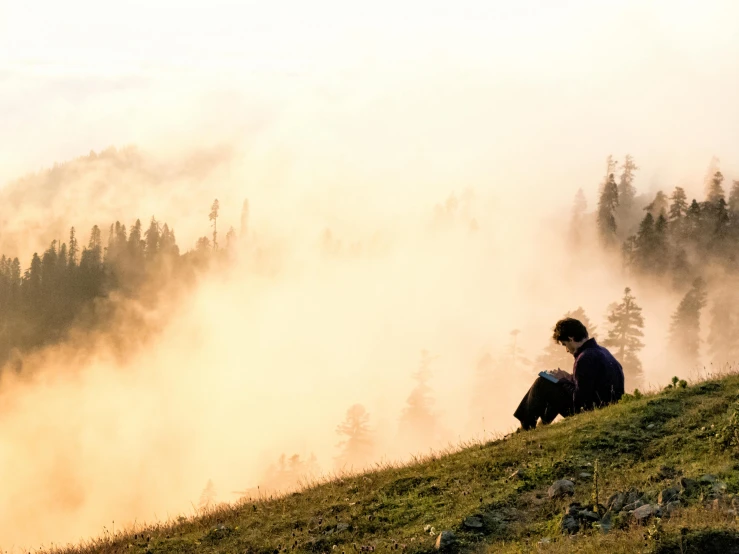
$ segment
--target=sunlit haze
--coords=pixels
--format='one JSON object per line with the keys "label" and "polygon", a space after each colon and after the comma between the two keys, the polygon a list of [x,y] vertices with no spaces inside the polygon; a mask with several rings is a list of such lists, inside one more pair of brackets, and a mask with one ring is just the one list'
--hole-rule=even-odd
{"label": "sunlit haze", "polygon": [[[593,213],[610,154],[620,162],[630,153],[639,167],[633,184],[644,199],[679,186],[702,199],[706,174],[715,156],[728,184],[739,177],[739,32],[739,3],[728,1],[369,2],[141,1],[0,1],[0,254],[19,258],[24,272],[34,252],[42,254],[53,240],[66,241],[73,225],[84,247],[93,225],[99,225],[106,245],[111,223],[157,220],[174,228],[181,253],[194,249],[198,238],[211,235],[210,204],[219,199],[219,243],[231,226],[242,233],[230,263],[204,270],[188,282],[169,282],[145,299],[116,292],[103,300],[111,318],[99,329],[78,330],[42,347],[21,353],[23,372],[4,368],[0,381],[0,550],[75,542],[108,529],[191,514],[210,479],[220,502],[232,502],[261,483],[282,454],[311,460],[315,479],[339,472],[337,427],[355,403],[366,408],[377,446],[362,468],[509,432],[516,427],[513,410],[540,367],[506,358],[514,338],[523,358],[534,360],[551,341],[551,327],[566,312],[581,307],[605,335],[607,309],[629,286],[644,311],[644,386],[660,386],[674,374],[663,362],[669,322],[681,293],[621,272],[618,253],[600,251],[594,227],[587,227],[587,256],[577,256],[567,236],[573,199],[581,187]],[[409,446],[398,425],[424,349],[433,357],[430,382],[440,423],[431,442]],[[481,390],[475,368],[486,353],[494,359],[495,385]],[[80,158],[112,148],[127,153],[87,163]],[[42,173],[66,162],[67,176],[43,182]],[[241,221],[248,199],[248,226]]]}

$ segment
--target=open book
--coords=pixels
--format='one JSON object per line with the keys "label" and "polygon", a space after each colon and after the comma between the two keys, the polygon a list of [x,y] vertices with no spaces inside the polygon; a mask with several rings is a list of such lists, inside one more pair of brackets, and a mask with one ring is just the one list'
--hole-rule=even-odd
{"label": "open book", "polygon": [[540,373],[539,371],[539,376],[553,383],[558,383],[560,379],[556,377],[546,371],[541,371]]}

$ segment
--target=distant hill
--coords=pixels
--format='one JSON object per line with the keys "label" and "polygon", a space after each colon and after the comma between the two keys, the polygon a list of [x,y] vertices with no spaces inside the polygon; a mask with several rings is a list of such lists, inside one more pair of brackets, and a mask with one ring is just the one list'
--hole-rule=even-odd
{"label": "distant hill", "polygon": [[72,225],[85,235],[93,225],[102,225],[118,220],[129,226],[137,218],[147,221],[153,215],[172,223],[176,216],[182,219],[192,212],[193,198],[198,198],[198,192],[203,192],[203,228],[207,231],[207,209],[212,199],[208,189],[214,185],[209,178],[215,170],[231,158],[231,150],[219,147],[188,153],[174,160],[162,161],[133,146],[119,149],[111,148],[57,164],[48,169],[27,175],[9,183],[0,185],[0,253],[26,260],[34,251],[43,252],[53,240],[66,241]]}
{"label": "distant hill", "polygon": [[[338,552],[432,552],[443,530],[456,538],[446,551],[512,553],[545,552],[558,553],[649,552],[657,554],[738,552],[739,528],[736,515],[739,502],[739,376],[735,374],[723,378],[675,386],[659,393],[627,398],[618,405],[578,416],[526,433],[519,433],[485,444],[471,444],[457,452],[432,457],[404,467],[390,467],[313,486],[301,492],[274,499],[244,499],[236,505],[219,507],[199,517],[92,540],[84,546],[60,551],[66,553],[127,553]],[[574,484],[572,496],[550,498],[548,492],[555,481],[566,479]],[[601,514],[595,512],[596,497]]]}

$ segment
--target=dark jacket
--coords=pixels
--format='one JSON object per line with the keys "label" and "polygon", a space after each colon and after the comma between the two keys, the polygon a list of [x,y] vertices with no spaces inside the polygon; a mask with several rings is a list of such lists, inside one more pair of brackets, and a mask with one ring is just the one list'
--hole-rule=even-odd
{"label": "dark jacket", "polygon": [[624,393],[624,376],[622,366],[607,349],[597,344],[596,339],[590,338],[574,354],[575,360],[573,368],[573,380],[560,382],[565,389],[572,394],[576,411],[593,409],[619,400]]}

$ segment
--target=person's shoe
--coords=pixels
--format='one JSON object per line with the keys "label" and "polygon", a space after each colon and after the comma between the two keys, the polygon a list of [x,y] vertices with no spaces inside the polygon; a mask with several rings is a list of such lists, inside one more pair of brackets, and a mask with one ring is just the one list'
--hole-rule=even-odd
{"label": "person's shoe", "polygon": [[522,431],[528,431],[534,429],[536,426],[536,422],[531,423],[529,422],[523,422],[522,420],[519,430]]}

